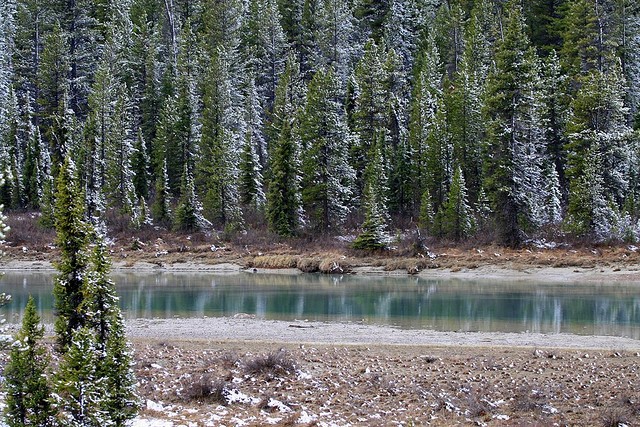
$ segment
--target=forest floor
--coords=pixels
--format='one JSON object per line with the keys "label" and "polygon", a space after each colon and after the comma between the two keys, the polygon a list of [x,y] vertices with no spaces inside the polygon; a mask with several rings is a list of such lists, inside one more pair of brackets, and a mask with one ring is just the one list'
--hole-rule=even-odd
{"label": "forest floor", "polygon": [[[254,319],[211,319],[129,320],[127,332],[135,347],[136,367],[143,408],[133,427],[263,426],[267,425],[296,426],[494,425],[525,426],[587,425],[594,426],[640,426],[640,343],[632,339],[568,335],[464,333],[402,330],[355,323],[345,324],[270,322]],[[438,277],[484,278],[559,281],[574,285],[581,281],[618,282],[640,282],[640,249],[633,245],[572,245],[538,241],[517,250],[472,243],[459,245],[401,239],[392,249],[373,254],[350,250],[347,238],[336,238],[279,240],[273,236],[247,234],[228,242],[207,234],[179,234],[160,229],[148,229],[134,234],[113,232],[110,242],[115,268],[136,270],[269,271],[374,274],[415,274]],[[9,219],[12,229],[7,238],[0,269],[49,269],[58,256],[54,234],[36,227],[33,218],[15,216]]]}

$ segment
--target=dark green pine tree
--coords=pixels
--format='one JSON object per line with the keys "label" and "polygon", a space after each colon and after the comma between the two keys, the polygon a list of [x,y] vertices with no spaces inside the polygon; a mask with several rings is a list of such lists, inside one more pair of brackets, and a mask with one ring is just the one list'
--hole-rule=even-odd
{"label": "dark green pine tree", "polygon": [[133,172],[133,183],[138,199],[148,199],[150,191],[149,187],[151,178],[149,173],[151,165],[147,145],[141,130],[139,129],[131,159],[131,168]]}
{"label": "dark green pine tree", "polygon": [[49,361],[47,351],[40,342],[44,335],[44,328],[40,323],[40,319],[35,304],[34,299],[30,296],[26,306],[22,322],[22,327],[16,336],[16,340],[11,349],[10,359],[4,370],[5,381],[4,386],[6,393],[5,421],[9,427],[20,427],[33,426],[44,427],[53,425],[53,411],[51,403],[51,391],[47,382],[46,372]]}
{"label": "dark green pine tree", "polygon": [[197,198],[195,191],[193,178],[186,165],[183,176],[181,195],[178,205],[177,204],[174,220],[174,229],[180,231],[196,231],[201,229],[204,225],[204,219],[201,212],[202,208]]}
{"label": "dark green pine tree", "polygon": [[467,190],[461,168],[458,166],[455,171],[446,202],[442,208],[442,221],[441,228],[444,236],[455,241],[459,241],[468,237],[472,234],[474,228],[473,215],[467,199]]}
{"label": "dark green pine tree", "polygon": [[201,155],[197,167],[196,176],[198,188],[203,196],[204,215],[215,225],[223,227],[227,230],[237,230],[243,228],[238,188],[239,141],[241,137],[238,132],[238,113],[233,103],[233,90],[229,67],[229,54],[220,47],[211,61],[204,89],[202,121],[202,130],[200,144]]}
{"label": "dark green pine tree", "polygon": [[357,143],[350,147],[350,162],[356,173],[356,182],[357,196],[361,196],[365,183],[364,175],[366,167],[369,162],[368,155],[373,152],[372,148],[377,142],[377,137],[382,134],[386,135],[386,130],[389,123],[388,106],[389,96],[387,84],[389,79],[385,65],[387,55],[383,46],[378,46],[373,40],[369,40],[365,46],[363,56],[354,69],[353,82],[355,100],[350,118],[350,129],[360,136]]}
{"label": "dark green pine tree", "polygon": [[55,310],[57,317],[55,323],[55,329],[58,345],[63,351],[70,345],[73,332],[85,324],[85,319],[79,308],[83,299],[82,295],[84,280],[88,267],[88,259],[87,248],[89,233],[89,227],[84,218],[84,197],[77,183],[75,165],[68,156],[60,170],[57,180],[55,219],[55,227],[57,235],[56,243],[60,251],[60,261],[55,265],[59,273],[55,279],[53,292],[55,299]]}
{"label": "dark green pine tree", "polygon": [[66,112],[69,87],[69,80],[68,75],[69,65],[67,53],[69,49],[65,33],[59,25],[54,25],[52,32],[47,35],[41,57],[41,65],[38,76],[39,97],[37,101],[39,106],[39,119],[44,131],[43,136],[50,148],[53,171],[53,175],[57,176],[58,170],[64,159],[68,138],[64,124],[64,116]]}
{"label": "dark green pine tree", "polygon": [[300,220],[300,195],[299,182],[300,168],[299,163],[298,116],[302,98],[300,84],[299,66],[293,56],[289,56],[285,70],[281,77],[277,87],[274,105],[268,130],[270,138],[268,147],[269,159],[269,168],[267,177],[266,214],[267,223],[270,230],[282,236],[290,236],[296,233]]}
{"label": "dark green pine tree", "polygon": [[118,300],[116,294],[115,285],[109,276],[111,265],[108,255],[108,249],[103,237],[97,236],[90,260],[91,266],[85,277],[82,293],[83,299],[79,309],[84,315],[86,320],[85,324],[94,330],[96,335],[96,343],[99,351],[104,351],[109,334],[112,327],[111,323],[115,315],[119,313]]}
{"label": "dark green pine tree", "polygon": [[286,120],[283,125],[279,138],[273,148],[270,163],[271,168],[268,183],[266,214],[268,226],[271,231],[282,236],[291,236],[296,233],[299,223],[299,211],[300,203],[298,175],[298,150],[292,123]]}
{"label": "dark green pine tree", "polygon": [[[353,247],[357,249],[372,250],[383,249],[387,246],[389,239],[387,232],[388,214],[386,199],[387,190],[384,185],[387,181],[380,148],[379,143],[373,147],[370,156],[371,161],[368,165],[365,175],[365,185],[363,197],[364,221],[361,227],[361,232],[353,242]],[[384,139],[381,136],[379,140]]]}
{"label": "dark green pine tree", "polygon": [[106,343],[106,354],[100,365],[105,381],[105,387],[107,391],[106,399],[103,403],[104,410],[109,414],[109,418],[115,427],[124,427],[128,421],[135,417],[139,409],[140,405],[136,390],[137,381],[132,368],[133,364],[132,352],[126,340],[124,328],[124,321],[118,309],[111,318],[111,327]]}
{"label": "dark green pine tree", "polygon": [[488,119],[484,158],[484,187],[493,205],[498,242],[513,248],[520,245],[524,236],[520,221],[528,214],[525,200],[517,176],[525,171],[518,171],[518,154],[527,143],[527,123],[528,105],[531,101],[526,88],[534,78],[534,67],[520,7],[516,1],[508,2],[508,14],[504,37],[497,47],[495,68],[487,80],[487,92],[485,109]]}
{"label": "dark green pine tree", "polygon": [[166,160],[163,160],[160,167],[160,172],[156,178],[155,193],[155,198],[152,207],[152,213],[155,223],[161,225],[166,225],[171,224],[172,219],[170,191],[167,172],[167,167]]}
{"label": "dark green pine tree", "polygon": [[95,346],[97,353],[97,375],[105,383],[106,396],[101,407],[115,426],[124,426],[126,421],[134,417],[138,409],[138,401],[136,391],[136,381],[132,369],[132,357],[126,341],[124,326],[114,282],[109,277],[111,264],[104,238],[98,235],[91,259],[91,269],[86,276],[85,285],[83,291],[84,300],[81,307],[87,319],[87,326],[93,330],[95,338]]}
{"label": "dark green pine tree", "polygon": [[337,229],[341,226],[350,210],[354,173],[348,162],[348,153],[346,149],[351,136],[346,124],[346,114],[339,100],[339,83],[333,67],[326,70],[321,68],[314,76],[309,85],[306,104],[300,125],[300,137],[304,151],[302,165],[302,200],[305,212],[311,221],[310,225],[315,231],[324,232]]}
{"label": "dark green pine tree", "polygon": [[102,427],[111,425],[109,415],[106,409],[106,404],[108,393],[106,379],[99,374],[99,353],[96,347],[96,339],[92,330],[84,326],[73,331],[70,340],[67,350],[63,356],[54,379],[54,394],[55,404],[58,409],[58,425],[85,427]]}

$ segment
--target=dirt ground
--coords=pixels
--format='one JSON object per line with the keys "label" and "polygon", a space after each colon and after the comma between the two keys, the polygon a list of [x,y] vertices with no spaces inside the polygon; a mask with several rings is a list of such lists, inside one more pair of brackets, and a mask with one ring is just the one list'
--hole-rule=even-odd
{"label": "dirt ground", "polygon": [[146,403],[141,417],[150,423],[164,421],[176,426],[265,426],[442,426],[463,425],[514,426],[640,426],[640,352],[603,350],[595,351],[530,348],[478,347],[323,345],[272,344],[249,342],[217,342],[135,339],[139,392]]}

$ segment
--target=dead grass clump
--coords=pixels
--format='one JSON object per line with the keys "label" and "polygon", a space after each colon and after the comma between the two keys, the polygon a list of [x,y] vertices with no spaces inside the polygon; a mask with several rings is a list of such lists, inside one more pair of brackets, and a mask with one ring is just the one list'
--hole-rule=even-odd
{"label": "dead grass clump", "polygon": [[244,369],[247,374],[254,375],[286,375],[294,372],[295,368],[295,364],[288,353],[285,351],[270,352],[266,355],[259,356],[244,362]]}
{"label": "dead grass clump", "polygon": [[303,272],[308,273],[314,273],[319,271],[320,260],[316,258],[309,258],[303,257],[298,259],[296,267]]}
{"label": "dead grass clump", "polygon": [[201,401],[206,400],[212,402],[216,402],[227,405],[228,383],[221,380],[215,380],[208,374],[203,374],[196,379],[190,378],[183,380],[182,385],[182,397],[189,401]]}
{"label": "dead grass clump", "polygon": [[299,258],[295,256],[289,255],[266,255],[262,256],[257,256],[253,258],[253,260],[249,261],[249,267],[258,268],[274,269],[285,268],[296,268],[298,263]]}
{"label": "dead grass clump", "polygon": [[348,264],[345,260],[336,258],[326,258],[321,261],[319,265],[319,271],[326,274],[340,274],[348,272],[350,268]]}
{"label": "dead grass clump", "polygon": [[515,411],[524,412],[530,412],[542,407],[543,406],[542,397],[539,393],[535,392],[531,387],[522,387],[516,391],[512,401],[512,406]]}

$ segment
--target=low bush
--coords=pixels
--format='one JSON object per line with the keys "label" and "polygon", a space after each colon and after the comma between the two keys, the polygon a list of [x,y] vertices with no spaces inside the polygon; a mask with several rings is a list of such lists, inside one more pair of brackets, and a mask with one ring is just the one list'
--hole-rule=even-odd
{"label": "low bush", "polygon": [[221,380],[213,379],[211,375],[207,374],[201,374],[197,379],[191,378],[183,380],[181,396],[185,399],[191,401],[195,400],[198,401],[206,400],[212,402],[216,402],[227,405],[228,383]]}
{"label": "low bush", "polygon": [[244,362],[244,370],[247,374],[254,375],[284,375],[293,373],[295,369],[295,364],[288,353],[282,350],[275,352],[271,352],[265,355],[258,356]]}

